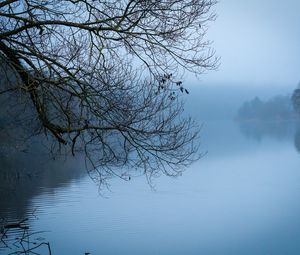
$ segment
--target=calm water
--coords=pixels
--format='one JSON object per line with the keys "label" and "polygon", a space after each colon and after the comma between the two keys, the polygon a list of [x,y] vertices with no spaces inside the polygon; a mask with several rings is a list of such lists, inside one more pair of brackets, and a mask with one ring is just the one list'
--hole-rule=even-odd
{"label": "calm water", "polygon": [[[117,179],[111,180],[110,190],[99,195],[98,188],[85,173],[83,163],[69,160],[65,164],[49,162],[43,165],[42,159],[26,159],[16,154],[12,165],[10,158],[2,160],[3,169],[25,168],[21,177],[13,178],[8,175],[3,175],[0,192],[1,196],[0,215],[9,222],[28,217],[29,230],[9,231],[4,239],[9,248],[2,242],[0,246],[0,254],[7,254],[21,249],[19,244],[11,245],[24,232],[31,235],[27,240],[38,243],[49,242],[53,254],[107,254],[198,254],[210,255],[215,254],[300,254],[300,152],[300,130],[295,123],[238,124],[233,122],[209,122],[204,125],[202,132],[202,151],[208,151],[206,156],[192,166],[178,179],[163,177],[154,180],[156,191],[150,189],[144,177],[134,178],[128,183]],[[46,246],[42,247],[38,252],[48,255]],[[30,167],[31,173],[26,172]]]}

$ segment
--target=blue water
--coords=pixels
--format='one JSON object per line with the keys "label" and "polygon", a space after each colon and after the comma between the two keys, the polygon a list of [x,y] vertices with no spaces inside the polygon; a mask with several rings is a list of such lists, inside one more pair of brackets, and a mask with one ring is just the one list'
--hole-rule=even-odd
{"label": "blue water", "polygon": [[[0,208],[0,212],[7,217],[27,217],[31,232],[44,231],[32,236],[33,240],[50,242],[52,254],[83,254],[88,251],[92,254],[132,254],[202,254],[206,255],[229,254],[286,254],[300,254],[300,155],[298,151],[298,129],[295,123],[242,124],[227,121],[203,123],[201,151],[208,152],[202,159],[195,163],[177,179],[162,176],[153,180],[154,190],[147,183],[145,177],[134,178],[127,182],[117,179],[110,180],[110,187],[99,193],[98,186],[83,171],[76,174],[70,170],[70,178],[53,177],[51,182],[35,180],[26,182],[25,191],[29,185],[33,190],[27,194],[18,191],[10,201],[6,201]],[[18,248],[7,249],[1,245],[0,254],[8,254]],[[71,169],[78,168],[78,164],[73,163]],[[14,199],[21,202],[12,203]]]}

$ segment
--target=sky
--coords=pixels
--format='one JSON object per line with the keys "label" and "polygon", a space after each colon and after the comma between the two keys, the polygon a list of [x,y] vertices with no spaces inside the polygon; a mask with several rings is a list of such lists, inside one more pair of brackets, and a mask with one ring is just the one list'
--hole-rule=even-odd
{"label": "sky", "polygon": [[249,85],[254,86],[282,86],[295,87],[300,80],[300,0],[249,0],[245,1],[235,0],[220,0],[215,9],[218,16],[216,21],[210,24],[207,35],[208,39],[213,40],[213,46],[221,60],[218,71],[208,72],[200,78],[201,83],[228,84],[243,86]]}

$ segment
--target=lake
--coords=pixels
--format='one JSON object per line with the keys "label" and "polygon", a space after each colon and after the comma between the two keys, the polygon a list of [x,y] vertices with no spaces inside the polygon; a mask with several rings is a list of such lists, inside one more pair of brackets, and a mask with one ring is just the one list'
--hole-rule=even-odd
{"label": "lake", "polygon": [[30,229],[8,229],[0,244],[0,254],[8,254],[39,246],[33,251],[39,254],[49,254],[50,247],[52,254],[106,254],[132,254],[198,254],[212,255],[223,254],[300,254],[300,125],[294,122],[238,123],[231,121],[212,121],[203,124],[201,150],[206,153],[204,157],[192,165],[178,178],[160,177],[153,180],[154,189],[149,186],[144,176],[133,178],[129,181],[123,181],[116,178],[109,181],[110,186],[99,191],[98,187],[86,173],[82,160],[68,159],[64,163],[48,161],[41,157],[24,153],[15,154],[3,152],[1,156],[0,216],[2,225],[28,218],[22,225]]}

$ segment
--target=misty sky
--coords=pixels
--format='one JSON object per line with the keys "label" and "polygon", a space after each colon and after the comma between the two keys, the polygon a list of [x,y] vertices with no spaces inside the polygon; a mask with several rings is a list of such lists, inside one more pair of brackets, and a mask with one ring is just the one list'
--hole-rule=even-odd
{"label": "misty sky", "polygon": [[215,8],[218,16],[217,20],[211,24],[208,33],[208,38],[214,40],[214,47],[221,58],[221,64],[218,72],[209,72],[201,77],[201,83],[213,83],[218,84],[222,83],[243,85],[247,84],[254,85],[274,85],[295,87],[300,79],[300,0],[287,0],[283,1],[275,0],[250,0],[246,1],[234,0],[220,0]]}

